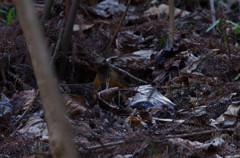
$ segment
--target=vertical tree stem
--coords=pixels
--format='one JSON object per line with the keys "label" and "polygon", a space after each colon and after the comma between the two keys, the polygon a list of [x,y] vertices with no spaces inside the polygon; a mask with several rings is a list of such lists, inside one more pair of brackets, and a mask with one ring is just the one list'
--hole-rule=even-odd
{"label": "vertical tree stem", "polygon": [[61,97],[58,93],[58,89],[55,81],[52,67],[50,65],[49,58],[45,44],[42,31],[40,28],[39,23],[35,14],[33,6],[31,0],[14,0],[15,5],[19,18],[20,22],[26,41],[28,49],[31,59],[37,82],[40,91],[40,95],[42,100],[49,133],[49,140],[51,153],[52,153],[54,158],[67,158],[65,157],[73,158],[77,158],[77,156],[73,142],[72,142],[70,126],[69,125],[64,112],[64,104]]}
{"label": "vertical tree stem", "polygon": [[175,18],[174,11],[175,9],[174,4],[174,0],[169,0],[169,39],[171,47],[173,47],[174,41],[174,37],[175,23]]}

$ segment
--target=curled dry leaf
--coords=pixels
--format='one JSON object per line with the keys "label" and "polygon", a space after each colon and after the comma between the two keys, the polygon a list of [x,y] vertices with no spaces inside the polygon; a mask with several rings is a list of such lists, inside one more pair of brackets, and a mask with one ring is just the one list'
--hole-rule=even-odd
{"label": "curled dry leaf", "polygon": [[147,121],[135,116],[128,116],[130,117],[126,118],[126,123],[127,123],[136,127],[141,128],[143,129],[147,127],[147,124],[144,122],[148,122]]}
{"label": "curled dry leaf", "polygon": [[8,102],[0,102],[0,131],[3,131],[8,127],[9,121],[11,119],[13,108],[12,110],[12,105]]}
{"label": "curled dry leaf", "polygon": [[73,31],[80,31],[78,30],[82,31],[87,30],[94,26],[94,24],[85,24],[81,26],[78,25],[80,24],[74,24],[73,29]]}
{"label": "curled dry leaf", "polygon": [[104,1],[103,1],[98,4],[97,5],[95,9],[96,12],[101,15],[105,17],[111,17],[109,16],[114,15],[119,12],[124,12],[124,11],[126,7],[125,5],[121,4],[118,2],[116,1],[106,0]]}
{"label": "curled dry leaf", "polygon": [[119,91],[118,88],[119,87],[114,87],[112,88],[106,89],[100,92],[99,91],[97,95],[99,103],[99,104],[101,108],[109,110],[116,110],[117,108],[117,106],[113,105],[112,106],[109,102],[113,99],[113,97],[117,95]]}
{"label": "curled dry leaf", "polygon": [[113,97],[117,95],[119,91],[118,87],[114,87],[112,88],[106,89],[98,93],[100,98],[105,101],[108,102],[110,102],[113,98]]}
{"label": "curled dry leaf", "polygon": [[72,115],[77,115],[82,113],[86,111],[88,106],[89,106],[89,103],[88,102],[84,97],[80,96],[71,96],[67,94],[64,94],[64,98],[65,100],[68,113]]}
{"label": "curled dry leaf", "polygon": [[212,125],[216,125],[221,123],[224,126],[228,126],[232,125],[237,121],[238,115],[240,108],[240,101],[234,101],[236,102],[232,102],[231,106],[230,104],[229,106],[226,112],[225,112],[219,117],[214,121],[210,124]]}
{"label": "curled dry leaf", "polygon": [[32,116],[34,117],[30,117],[26,123],[22,126],[18,132],[25,134],[29,134],[35,137],[40,137],[48,135],[47,125],[45,121],[46,120],[44,120],[38,116]]}
{"label": "curled dry leaf", "polygon": [[154,107],[158,107],[165,106],[170,109],[174,109],[176,105],[167,98],[161,94],[158,90],[150,85],[142,85],[144,86],[140,86],[133,89],[138,92],[131,98],[129,98],[128,105],[135,108],[141,108],[150,109]]}
{"label": "curled dry leaf", "polygon": [[33,90],[29,90],[18,92],[15,93],[10,100],[10,102],[13,106],[14,112],[20,112],[21,109],[25,110],[26,109],[30,106],[32,106],[34,100],[36,96],[36,92],[33,88]]}
{"label": "curled dry leaf", "polygon": [[[159,15],[163,13],[167,14],[168,16],[169,12],[169,6],[165,4],[160,4],[158,7],[154,6],[150,8],[146,11],[145,10],[144,14],[155,14]],[[175,8],[174,12],[175,16],[178,16],[182,17],[186,16],[190,14],[190,12],[181,10],[182,9]]]}
{"label": "curled dry leaf", "polygon": [[151,50],[138,50],[140,51],[136,51],[130,54],[124,54],[116,57],[112,57],[108,59],[110,63],[118,67],[131,69],[132,68],[138,68],[139,70],[139,67],[143,69],[146,69],[147,67],[154,66],[153,62],[151,62],[151,56],[156,54],[158,52]]}
{"label": "curled dry leaf", "polygon": [[176,145],[186,148],[190,150],[198,149],[199,150],[214,150],[218,149],[223,145],[225,141],[221,138],[216,138],[207,143],[203,143],[196,141],[192,141],[194,142],[185,139],[179,138],[170,138],[169,141]]}
{"label": "curled dry leaf", "polygon": [[117,42],[119,47],[117,48],[120,49],[127,47],[134,47],[134,49],[137,45],[139,43],[144,41],[144,38],[143,37],[136,34],[135,35],[133,31],[121,31],[123,32],[119,32],[116,40],[119,42]]}

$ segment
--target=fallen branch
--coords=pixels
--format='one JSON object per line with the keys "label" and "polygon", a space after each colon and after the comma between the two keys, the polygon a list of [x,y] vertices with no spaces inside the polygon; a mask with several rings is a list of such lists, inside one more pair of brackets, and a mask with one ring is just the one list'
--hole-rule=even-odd
{"label": "fallen branch", "polygon": [[226,128],[228,129],[217,129],[204,131],[200,132],[196,132],[187,134],[171,135],[167,135],[166,138],[177,138],[182,137],[180,138],[184,137],[195,136],[201,135],[214,133],[219,132],[234,132],[235,129],[231,128]]}
{"label": "fallen branch", "polygon": [[125,141],[119,141],[117,142],[112,142],[100,145],[97,145],[86,148],[88,150],[98,149],[103,147],[107,147],[117,145],[125,144],[127,142]]}
{"label": "fallen branch", "polygon": [[81,148],[77,151],[81,151],[80,152],[84,150],[84,149],[89,150],[94,150],[102,148],[104,148],[117,145],[128,144],[138,142],[143,142],[144,140],[140,138],[139,139],[131,140],[133,139],[125,140],[121,140],[116,142],[112,142],[104,144],[97,145],[88,147]]}

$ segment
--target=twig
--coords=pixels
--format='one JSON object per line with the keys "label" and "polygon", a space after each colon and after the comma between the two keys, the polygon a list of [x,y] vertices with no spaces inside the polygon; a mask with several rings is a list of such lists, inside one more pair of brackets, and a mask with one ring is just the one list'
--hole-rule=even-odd
{"label": "twig", "polygon": [[56,56],[59,51],[62,41],[63,33],[64,31],[63,30],[65,29],[61,28],[60,29],[60,30],[57,43],[56,47],[54,51],[54,53],[51,59],[50,64],[51,65],[53,65],[54,61]]}
{"label": "twig", "polygon": [[[125,141],[119,141],[117,142],[113,142],[100,145],[97,145],[86,148],[88,150],[98,149],[103,147],[107,147],[117,145],[125,144],[127,142]],[[80,149],[79,149],[80,151],[82,150]]]}
{"label": "twig", "polygon": [[88,150],[92,150],[99,149],[105,147],[105,148],[108,147],[116,145],[129,144],[137,142],[142,142],[147,139],[141,138],[137,138],[139,139],[135,139],[131,140],[133,139],[129,139],[121,140],[116,142],[112,142],[104,144],[97,145],[88,147],[86,147],[78,149],[79,152],[80,150],[80,152],[84,149]]}
{"label": "twig", "polygon": [[122,24],[124,19],[125,19],[126,14],[129,8],[131,0],[128,0],[127,6],[124,13],[123,14],[120,21],[118,26],[113,36],[113,37],[110,42],[104,53],[104,54],[107,53],[110,48],[115,40],[120,28]]}
{"label": "twig", "polygon": [[[100,145],[91,146],[86,148],[88,150],[99,149],[103,147],[108,147],[116,145],[120,145],[130,143],[136,142],[140,142],[144,140],[140,139],[139,140],[133,141],[129,141],[123,140],[115,142],[112,142]],[[80,147],[79,151],[83,150],[81,148]]]}
{"label": "twig", "polygon": [[209,134],[217,132],[234,132],[235,129],[231,128],[226,128],[228,129],[222,129],[208,130],[200,132],[196,132],[187,134],[171,135],[167,135],[166,138],[173,138],[182,137],[186,137],[200,135]]}
{"label": "twig", "polygon": [[[101,147],[105,148],[104,144],[102,142],[100,137],[98,136],[96,135],[98,134],[91,133],[85,134],[81,132],[77,133],[84,137],[89,141],[93,141],[98,142],[101,146]],[[84,149],[89,150],[88,148],[84,147]]]}
{"label": "twig", "polygon": [[138,78],[134,76],[122,69],[115,66],[111,65],[111,67],[121,72],[122,73],[123,73],[135,80],[139,82],[144,84],[148,84],[149,83],[145,81]]}

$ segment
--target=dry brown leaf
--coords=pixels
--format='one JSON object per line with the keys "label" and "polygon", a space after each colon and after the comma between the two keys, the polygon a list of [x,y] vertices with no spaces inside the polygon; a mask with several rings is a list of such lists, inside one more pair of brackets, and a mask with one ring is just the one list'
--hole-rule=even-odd
{"label": "dry brown leaf", "polygon": [[130,117],[126,118],[126,123],[127,123],[136,127],[138,127],[144,129],[146,126],[145,122],[147,122],[147,121],[135,116],[128,116]]}
{"label": "dry brown leaf", "polygon": [[82,113],[86,111],[88,106],[89,106],[89,104],[85,98],[81,96],[71,96],[67,94],[64,94],[64,98],[66,102],[66,105],[68,113],[72,115],[77,115]]}

